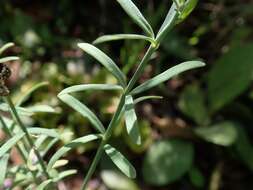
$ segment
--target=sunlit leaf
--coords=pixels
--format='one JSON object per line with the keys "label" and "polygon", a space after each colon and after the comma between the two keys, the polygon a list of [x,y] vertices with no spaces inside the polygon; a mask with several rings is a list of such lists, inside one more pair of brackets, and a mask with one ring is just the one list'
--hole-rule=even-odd
{"label": "sunlit leaf", "polygon": [[51,158],[48,164],[47,170],[49,171],[53,166],[57,160],[63,156],[65,154],[71,150],[79,146],[89,142],[92,141],[99,139],[100,137],[99,135],[95,135],[91,134],[93,135],[89,135],[82,137],[78,138],[65,145],[58,150]]}
{"label": "sunlit leaf", "polygon": [[113,147],[108,144],[107,143],[104,147],[106,154],[110,157],[113,162],[120,170],[123,173],[130,178],[134,178],[136,177],[136,173],[135,169],[127,159],[118,151]]}
{"label": "sunlit leaf", "polygon": [[8,43],[4,45],[0,48],[0,55],[6,50],[9,48],[14,46],[15,44],[11,42],[9,43]]}
{"label": "sunlit leaf", "polygon": [[52,183],[52,179],[47,179],[49,180],[46,180],[43,182],[38,186],[37,185],[37,190],[46,190],[47,186],[51,183]]}
{"label": "sunlit leaf", "polygon": [[94,44],[98,44],[110,41],[125,40],[144,40],[150,42],[151,44],[155,44],[155,40],[152,38],[146,36],[135,34],[116,34],[112,35],[104,35],[96,39],[93,43]]}
{"label": "sunlit leaf", "polygon": [[101,172],[101,177],[106,186],[110,189],[119,190],[140,190],[140,189],[135,182],[124,175],[123,175],[120,173],[108,170],[106,170]]}
{"label": "sunlit leaf", "polygon": [[21,132],[23,133],[19,133],[14,136],[4,143],[0,148],[0,157],[1,157],[9,151],[20,139],[22,139],[25,134],[26,133]]}
{"label": "sunlit leaf", "polygon": [[57,160],[53,166],[51,167],[54,169],[67,165],[69,161],[64,159],[60,160]]}
{"label": "sunlit leaf", "polygon": [[103,52],[94,46],[90,44],[86,43],[79,43],[78,46],[88,54],[95,58],[98,61],[112,73],[118,80],[121,86],[125,87],[126,85],[126,80],[125,76],[114,62],[114,61]]}
{"label": "sunlit leaf", "polygon": [[137,104],[143,101],[153,99],[161,99],[164,97],[160,96],[144,96],[137,98],[134,100],[134,104]]}
{"label": "sunlit leaf", "polygon": [[193,145],[189,142],[173,139],[167,140],[159,141],[153,144],[146,155],[144,160],[143,165],[142,173],[145,181],[149,184],[157,186],[162,186],[174,182],[182,177],[191,168],[193,160],[194,152]]}
{"label": "sunlit leaf", "polygon": [[53,181],[56,182],[57,182],[69,176],[77,173],[77,170],[71,169],[73,170],[67,170],[60,173],[59,173],[58,177],[54,178]]}
{"label": "sunlit leaf", "polygon": [[153,38],[154,36],[154,34],[152,28],[148,22],[144,17],[140,11],[136,6],[131,0],[117,0],[118,2],[125,11],[132,19],[135,23],[141,27],[149,36]]}
{"label": "sunlit leaf", "polygon": [[60,138],[60,136],[58,132],[56,130],[52,129],[43,128],[31,127],[32,128],[27,128],[28,132],[32,134],[39,135],[46,135],[50,137],[56,138]]}
{"label": "sunlit leaf", "polygon": [[226,122],[219,123],[215,125],[207,127],[199,127],[195,129],[194,130],[195,133],[200,137],[209,142],[219,145],[225,146],[229,146],[233,144],[236,140],[237,136],[236,124],[232,122],[230,122],[224,121]]}
{"label": "sunlit leaf", "polygon": [[19,60],[19,57],[14,56],[10,56],[8,57],[0,58],[0,63],[5,63],[6,62]]}
{"label": "sunlit leaf", "polygon": [[192,11],[193,11],[196,6],[198,2],[198,0],[188,0],[184,3],[183,10],[181,10],[181,14],[180,14],[179,18],[181,21],[187,18]]}
{"label": "sunlit leaf", "polygon": [[176,9],[176,5],[177,4],[173,3],[163,23],[157,35],[156,40],[157,42],[161,42],[163,39],[167,34],[173,27],[176,22],[178,15],[178,13]]}
{"label": "sunlit leaf", "polygon": [[78,100],[72,96],[68,94],[64,94],[62,95],[58,95],[58,96],[63,102],[67,104],[86,118],[92,123],[96,130],[97,130],[102,133],[106,132],[105,131],[105,129],[103,125],[97,117],[88,107],[83,104]]}
{"label": "sunlit leaf", "polygon": [[123,88],[122,87],[118,85],[108,84],[85,84],[81,85],[76,85],[66,88],[59,93],[59,96],[65,94],[70,93],[83,91],[90,90],[123,90]]}
{"label": "sunlit leaf", "polygon": [[141,138],[139,129],[137,121],[137,117],[135,112],[133,99],[132,96],[128,95],[125,100],[125,120],[127,132],[131,139],[134,143],[140,145],[141,143]]}
{"label": "sunlit leaf", "polygon": [[34,113],[55,113],[55,109],[52,107],[48,105],[36,105],[32,106],[26,107],[26,111],[27,110]]}
{"label": "sunlit leaf", "polygon": [[4,184],[2,183],[4,182],[7,171],[9,156],[9,154],[4,154],[0,159],[0,172],[1,170],[0,175],[0,184]]}
{"label": "sunlit leaf", "polygon": [[131,94],[137,94],[147,90],[159,84],[164,82],[177,75],[185,71],[196,68],[205,66],[206,65],[202,62],[198,61],[187,61],[189,62],[184,62],[171,68],[164,72],[145,82],[131,91]]}

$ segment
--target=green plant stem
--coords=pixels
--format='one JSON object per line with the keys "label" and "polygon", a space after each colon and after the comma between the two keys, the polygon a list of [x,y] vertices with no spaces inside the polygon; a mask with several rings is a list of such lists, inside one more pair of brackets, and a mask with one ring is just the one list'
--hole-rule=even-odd
{"label": "green plant stem", "polygon": [[145,68],[147,63],[150,59],[153,53],[154,53],[156,49],[157,48],[151,45],[150,46],[144,56],[135,72],[133,76],[129,82],[126,88],[125,93],[126,94],[128,94],[132,89],[137,81],[140,77],[143,72],[144,68]]}
{"label": "green plant stem", "polygon": [[12,101],[10,97],[9,96],[5,96],[4,99],[9,106],[11,111],[11,113],[13,117],[21,129],[25,134],[25,136],[28,142],[31,149],[34,148],[34,151],[38,159],[40,165],[46,178],[49,179],[50,177],[46,169],[45,163],[44,162],[39,152],[35,146],[33,140],[27,130],[20,118]]}
{"label": "green plant stem", "polygon": [[[1,116],[0,117],[0,121],[2,125],[4,131],[7,135],[7,136],[11,138],[12,136],[13,138],[13,135],[11,131],[9,129]],[[20,146],[21,145],[17,144],[17,147],[16,147],[21,156],[23,161],[26,163],[27,163],[27,160],[26,155],[24,151]],[[37,185],[40,184],[39,180],[37,179],[36,174],[34,171],[30,171],[34,179],[34,181]]]}
{"label": "green plant stem", "polygon": [[97,151],[97,152],[85,178],[82,185],[81,190],[85,190],[89,181],[95,170],[99,161],[100,161],[104,148],[104,146],[109,140],[115,127],[116,127],[120,118],[122,110],[124,107],[125,100],[125,96],[131,91],[137,81],[140,77],[147,63],[150,59],[153,53],[155,52],[156,48],[151,45],[144,56],[139,65],[132,78],[128,84],[123,94],[120,98],[119,104],[118,104],[116,112],[115,112],[111,121],[105,133]]}

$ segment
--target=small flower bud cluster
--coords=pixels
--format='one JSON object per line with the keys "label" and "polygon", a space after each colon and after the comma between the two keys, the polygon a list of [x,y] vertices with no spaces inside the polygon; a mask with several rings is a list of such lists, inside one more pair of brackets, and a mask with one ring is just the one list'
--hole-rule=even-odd
{"label": "small flower bud cluster", "polygon": [[9,89],[6,87],[5,83],[7,79],[11,76],[11,71],[8,66],[2,63],[0,63],[0,96],[5,96],[9,95]]}

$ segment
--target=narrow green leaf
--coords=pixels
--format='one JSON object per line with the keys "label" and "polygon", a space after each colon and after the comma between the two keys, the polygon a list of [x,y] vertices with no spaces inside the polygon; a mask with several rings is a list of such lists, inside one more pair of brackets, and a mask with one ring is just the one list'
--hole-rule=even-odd
{"label": "narrow green leaf", "polygon": [[27,129],[30,134],[41,135],[46,135],[50,137],[56,138],[60,138],[60,136],[57,131],[53,129],[49,129],[43,128],[31,127],[33,128],[27,128]]}
{"label": "narrow green leaf", "polygon": [[8,43],[4,45],[0,48],[0,55],[6,50],[9,48],[14,46],[15,44],[11,42],[9,43]]}
{"label": "narrow green leaf", "polygon": [[6,62],[19,60],[19,57],[14,56],[10,56],[8,57],[0,58],[0,63],[5,63]]}
{"label": "narrow green leaf", "polygon": [[21,132],[23,133],[19,133],[14,136],[11,138],[0,147],[0,157],[1,157],[6,153],[25,135],[25,133]]}
{"label": "narrow green leaf", "polygon": [[40,135],[36,140],[34,143],[35,146],[38,150],[40,146],[45,142],[48,137],[47,135]]}
{"label": "narrow green leaf", "polygon": [[155,44],[156,43],[154,39],[143,35],[133,34],[116,34],[112,35],[104,35],[96,39],[93,43],[94,44],[98,44],[110,41],[125,40],[144,40],[150,42],[151,44]]}
{"label": "narrow green leaf", "polygon": [[189,62],[184,62],[171,68],[164,72],[149,80],[145,82],[139,86],[132,90],[131,94],[137,94],[147,90],[159,84],[164,82],[177,75],[185,71],[196,68],[205,66],[206,65],[202,62],[198,61],[187,61]]}
{"label": "narrow green leaf", "polygon": [[31,94],[40,88],[44,87],[45,86],[49,85],[49,83],[47,82],[42,82],[37,84],[31,88],[26,92],[22,95],[21,96],[18,101],[17,100],[16,106],[19,106],[27,100],[31,95]]}
{"label": "narrow green leaf", "polygon": [[113,162],[124,174],[130,178],[135,178],[136,176],[136,171],[135,169],[127,159],[118,151],[113,147],[108,144],[107,143],[104,147],[106,154],[110,157]]}
{"label": "narrow green leaf", "polygon": [[43,149],[41,156],[44,157],[53,145],[57,144],[55,143],[60,139],[57,138],[55,138],[51,140]]}
{"label": "narrow green leaf", "polygon": [[53,180],[51,179],[49,179],[43,182],[38,186],[37,185],[37,190],[45,190],[49,184],[53,182]]}
{"label": "narrow green leaf", "polygon": [[[19,115],[26,116],[32,116],[33,114],[34,113],[25,108],[20,107],[16,107],[16,109]],[[9,105],[5,103],[1,103],[0,106],[0,110],[4,112],[9,112],[10,110]]]}
{"label": "narrow green leaf", "polygon": [[0,184],[3,184],[4,182],[7,170],[9,157],[9,154],[4,154],[0,159],[0,172],[1,170],[0,175]]}
{"label": "narrow green leaf", "polygon": [[133,99],[131,95],[127,95],[125,101],[125,120],[127,132],[131,139],[134,143],[140,145],[141,143],[141,138],[139,129],[137,121],[137,117],[135,112]]}
{"label": "narrow green leaf", "polygon": [[78,146],[82,145],[91,141],[93,141],[98,139],[101,137],[98,135],[91,134],[93,135],[89,135],[82,137],[78,138],[69,143],[65,145],[56,152],[51,158],[48,164],[47,170],[49,171],[53,166],[57,160],[63,156],[65,154],[71,150],[77,147]]}
{"label": "narrow green leaf", "polygon": [[141,27],[149,36],[153,38],[154,36],[154,34],[152,28],[148,22],[144,17],[140,11],[136,6],[131,0],[117,0],[118,2],[125,11],[132,19],[135,23]]}
{"label": "narrow green leaf", "polygon": [[59,176],[53,179],[54,182],[57,182],[69,176],[77,173],[77,170],[71,169],[73,170],[67,170],[60,173]]}
{"label": "narrow green leaf", "polygon": [[32,106],[26,107],[26,111],[27,110],[33,113],[54,113],[56,112],[54,108],[48,105],[36,105]]}
{"label": "narrow green leaf", "polygon": [[144,96],[137,98],[134,100],[134,104],[137,104],[143,101],[151,99],[163,99],[163,97],[161,96]]}
{"label": "narrow green leaf", "polygon": [[160,43],[162,40],[166,35],[173,27],[176,22],[178,15],[177,8],[175,3],[173,3],[163,23],[160,29],[159,30],[158,35],[157,33],[156,41]]}
{"label": "narrow green leaf", "polygon": [[95,58],[98,61],[110,71],[117,79],[121,86],[125,87],[126,85],[126,78],[125,76],[114,62],[114,61],[103,52],[94,46],[90,44],[86,43],[79,43],[78,46],[88,54]]}
{"label": "narrow green leaf", "polygon": [[196,6],[198,2],[198,0],[188,0],[184,3],[183,10],[182,10],[180,15],[179,18],[181,21],[187,18],[192,11],[193,11]]}
{"label": "narrow green leaf", "polygon": [[118,85],[108,84],[84,84],[82,85],[76,85],[66,88],[60,92],[58,96],[69,93],[84,91],[89,90],[123,90],[123,88],[122,87]]}
{"label": "narrow green leaf", "polygon": [[208,127],[199,127],[195,129],[194,130],[194,131],[198,136],[207,141],[218,145],[225,146],[229,146],[233,144],[236,141],[237,137],[237,130],[236,128],[237,124],[232,122],[224,121],[226,122],[219,123],[215,125]]}
{"label": "narrow green leaf", "polygon": [[63,160],[57,160],[53,166],[51,167],[54,169],[67,165],[69,161],[65,159],[61,159]]}
{"label": "narrow green leaf", "polygon": [[68,94],[63,94],[58,96],[60,99],[71,107],[78,112],[83,116],[85,117],[92,123],[96,130],[100,131],[98,132],[104,133],[105,131],[105,129],[103,125],[93,112],[86,106],[83,104],[78,100],[72,96]]}

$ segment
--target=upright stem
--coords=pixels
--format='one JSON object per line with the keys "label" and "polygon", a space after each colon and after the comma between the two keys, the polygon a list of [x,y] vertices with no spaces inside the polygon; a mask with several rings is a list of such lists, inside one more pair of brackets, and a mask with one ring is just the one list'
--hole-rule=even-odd
{"label": "upright stem", "polygon": [[[0,117],[0,122],[2,125],[4,131],[10,138],[14,136],[13,135],[11,131],[9,129],[1,116]],[[27,161],[26,154],[19,144],[17,144],[17,147],[16,147],[19,152],[21,156],[23,161],[26,163]],[[34,171],[30,171],[33,177],[36,184],[39,184],[40,183],[36,177],[36,173]]]}
{"label": "upright stem", "polygon": [[125,100],[125,96],[130,92],[141,75],[147,63],[154,52],[155,52],[156,48],[151,45],[145,54],[137,69],[134,74],[132,78],[128,84],[123,95],[120,98],[119,104],[118,104],[116,112],[115,112],[111,121],[108,127],[100,144],[96,154],[92,163],[84,180],[82,185],[81,190],[85,190],[89,181],[95,170],[99,161],[100,160],[104,149],[104,145],[108,142],[111,136],[114,129],[117,125],[120,115],[121,112],[124,107]]}
{"label": "upright stem", "polygon": [[11,111],[11,113],[13,117],[21,129],[25,134],[25,136],[28,142],[31,149],[34,148],[34,151],[38,159],[39,163],[40,164],[44,174],[47,179],[51,178],[50,177],[46,169],[45,163],[44,162],[39,152],[34,145],[33,139],[31,137],[27,130],[27,129],[21,120],[11,99],[9,96],[7,96],[3,98],[9,106]]}

